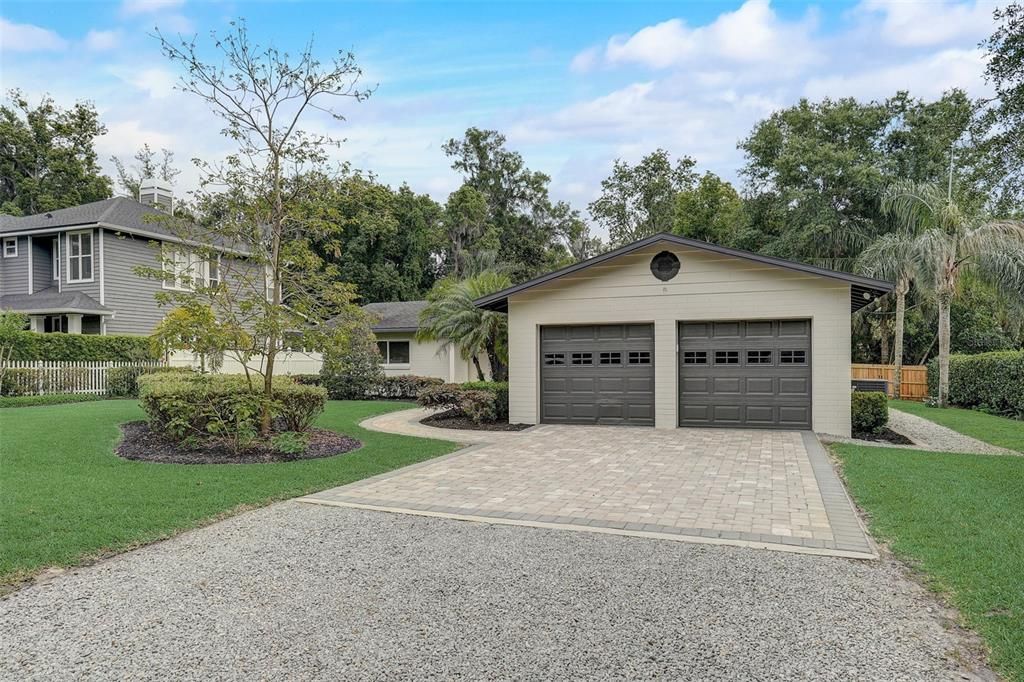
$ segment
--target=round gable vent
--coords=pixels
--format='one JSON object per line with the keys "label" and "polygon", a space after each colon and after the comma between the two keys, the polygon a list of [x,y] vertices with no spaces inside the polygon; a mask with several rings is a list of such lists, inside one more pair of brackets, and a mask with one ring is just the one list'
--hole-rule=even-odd
{"label": "round gable vent", "polygon": [[668,251],[662,251],[653,258],[650,265],[651,273],[658,279],[662,281],[668,281],[674,278],[678,273],[680,269],[680,261],[676,255]]}

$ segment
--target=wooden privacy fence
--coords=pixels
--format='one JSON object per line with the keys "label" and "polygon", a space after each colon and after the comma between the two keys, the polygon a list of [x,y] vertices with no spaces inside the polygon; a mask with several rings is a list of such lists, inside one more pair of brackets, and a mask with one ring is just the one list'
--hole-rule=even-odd
{"label": "wooden privacy fence", "polygon": [[[905,400],[922,401],[928,396],[927,379],[927,366],[910,366],[904,365],[902,369],[901,398]],[[852,379],[868,379],[885,380],[889,382],[889,397],[893,398],[895,375],[894,365],[872,364],[852,364]]]}
{"label": "wooden privacy fence", "polygon": [[113,368],[126,367],[156,367],[161,364],[157,361],[132,362],[128,361],[11,361],[2,366],[2,381],[0,391],[8,395],[33,395],[83,393],[102,395],[107,393],[108,371]]}

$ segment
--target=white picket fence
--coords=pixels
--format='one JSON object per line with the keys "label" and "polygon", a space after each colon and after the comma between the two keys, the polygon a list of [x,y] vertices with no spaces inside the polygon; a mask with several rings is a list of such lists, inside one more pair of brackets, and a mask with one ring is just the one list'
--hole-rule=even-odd
{"label": "white picket fence", "polygon": [[108,370],[119,367],[158,367],[161,363],[157,361],[132,362],[125,361],[11,361],[3,366],[3,381],[5,392],[21,395],[32,395],[82,393],[106,395]]}

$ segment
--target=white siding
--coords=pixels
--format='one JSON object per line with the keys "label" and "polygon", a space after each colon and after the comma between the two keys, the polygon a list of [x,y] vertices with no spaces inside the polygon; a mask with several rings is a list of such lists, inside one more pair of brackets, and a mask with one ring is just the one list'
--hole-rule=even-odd
{"label": "white siding", "polygon": [[[410,375],[438,377],[455,383],[478,379],[471,361],[463,360],[458,352],[450,348],[444,349],[439,341],[417,341],[411,333],[378,333],[377,339],[383,341],[390,340],[410,342],[410,361],[409,365],[385,366],[384,373],[388,376]],[[486,359],[481,363],[486,376],[489,371]],[[449,358],[449,350],[455,353],[454,358]]]}
{"label": "white siding", "polygon": [[[539,394],[539,329],[541,325],[644,322],[655,324],[656,428],[669,429],[677,426],[677,321],[686,320],[812,318],[812,415],[814,431],[846,436],[850,435],[850,286],[842,282],[698,250],[661,244],[626,255],[513,296],[509,298],[510,360],[510,422],[537,423]],[[681,259],[681,271],[673,280],[663,283],[654,278],[649,269],[650,258],[661,250],[671,250]]]}

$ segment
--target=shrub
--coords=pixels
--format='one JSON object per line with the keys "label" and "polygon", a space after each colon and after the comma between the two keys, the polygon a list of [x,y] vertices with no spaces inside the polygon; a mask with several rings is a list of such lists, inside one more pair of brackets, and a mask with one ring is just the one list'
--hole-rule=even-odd
{"label": "shrub", "polygon": [[274,386],[275,410],[276,414],[283,419],[288,430],[295,432],[307,431],[317,417],[323,412],[327,397],[327,390],[322,387],[296,384],[283,384]]}
{"label": "shrub", "polygon": [[[262,389],[262,383],[250,384],[243,375],[212,375],[169,373],[141,375],[137,380],[141,402],[152,427],[179,441],[217,437],[222,438],[236,453],[248,446],[258,437]],[[327,394],[324,388],[296,384],[286,376],[274,379],[273,416],[281,419],[290,431],[303,431],[322,412]]]}
{"label": "shrub", "polygon": [[403,400],[416,400],[421,392],[426,388],[443,385],[445,380],[435,377],[428,377],[413,375],[400,375],[382,378],[373,393],[375,397],[384,399]]}
{"label": "shrub", "polygon": [[129,365],[131,366],[113,367],[107,370],[107,396],[114,398],[134,398],[139,396],[138,391],[137,380],[141,375],[155,373],[180,374],[191,374],[195,372],[191,367],[176,367],[145,365]]}
{"label": "shrub", "polygon": [[422,407],[446,410],[456,410],[461,408],[462,394],[464,390],[460,384],[454,384],[442,383],[441,385],[429,386],[421,390],[417,398],[417,403]]}
{"label": "shrub", "polygon": [[495,401],[495,420],[507,420],[509,415],[509,382],[481,381],[463,383],[461,387],[471,390],[483,390],[493,393]]}
{"label": "shrub", "polygon": [[287,431],[275,435],[272,439],[272,446],[278,451],[286,454],[297,455],[304,453],[309,445],[309,438],[308,434],[291,431]]}
{"label": "shrub", "polygon": [[851,398],[852,420],[852,429],[855,434],[877,434],[888,424],[888,409],[887,398],[884,393],[872,392],[853,392]]}
{"label": "shrub", "polygon": [[495,422],[497,418],[496,395],[492,390],[482,390],[460,389],[459,410],[475,423]]}
{"label": "shrub", "polygon": [[102,400],[102,396],[94,394],[48,394],[46,395],[29,395],[6,397],[0,397],[0,408],[9,408],[52,405],[75,403]]}
{"label": "shrub", "polygon": [[72,392],[84,385],[89,370],[79,367],[67,367],[58,369],[20,368],[9,368],[4,370],[0,385],[0,395],[11,396],[31,395],[39,393],[63,393]]}
{"label": "shrub", "polygon": [[380,357],[373,334],[367,329],[356,329],[344,343],[325,352],[320,374],[321,384],[326,388],[331,399],[341,400],[350,399],[361,399],[371,396],[384,377],[380,364]]}
{"label": "shrub", "polygon": [[[1024,418],[1024,351],[999,351],[974,355],[951,355],[950,363],[949,403],[956,406],[982,410],[1016,418]],[[934,358],[928,365],[928,386],[930,395],[938,395],[938,361]]]}
{"label": "shrub", "polygon": [[323,383],[319,374],[295,374],[293,375],[288,375],[295,383],[303,385],[319,386]]}
{"label": "shrub", "polygon": [[86,361],[136,361],[157,359],[148,337],[136,336],[69,334],[47,334],[25,331],[15,333],[12,343],[11,360]]}

